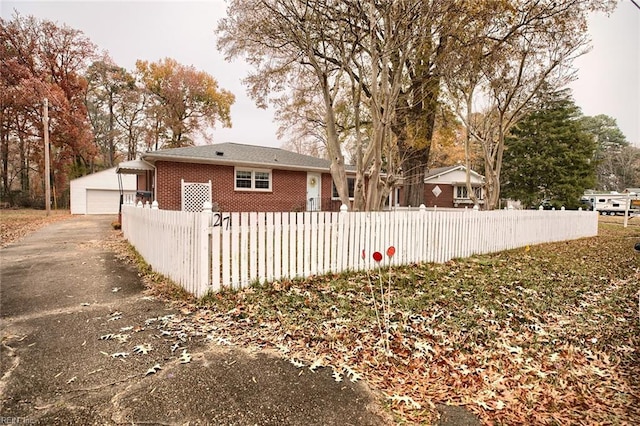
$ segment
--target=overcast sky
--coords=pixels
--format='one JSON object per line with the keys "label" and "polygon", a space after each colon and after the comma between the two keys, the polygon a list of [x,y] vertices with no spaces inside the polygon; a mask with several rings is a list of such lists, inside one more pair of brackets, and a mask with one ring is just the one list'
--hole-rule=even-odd
{"label": "overcast sky", "polygon": [[[0,0],[1,16],[10,20],[14,10],[25,16],[31,15],[63,24],[82,31],[101,49],[107,51],[117,64],[133,71],[137,59],[153,61],[170,57],[185,65],[191,65],[212,75],[223,88],[235,94],[237,100],[231,109],[232,129],[217,128],[213,133],[214,143],[235,142],[278,147],[283,141],[278,141],[272,112],[258,109],[247,95],[241,81],[249,69],[241,62],[228,63],[216,49],[214,30],[217,22],[225,13],[225,2],[221,0],[196,2],[178,1],[32,1]],[[605,114],[615,118],[620,128],[630,142],[640,147],[640,11],[628,0],[623,0],[612,16],[593,16],[590,22],[590,31],[593,41],[593,50],[578,61],[580,79],[571,85],[575,99],[585,115]]]}

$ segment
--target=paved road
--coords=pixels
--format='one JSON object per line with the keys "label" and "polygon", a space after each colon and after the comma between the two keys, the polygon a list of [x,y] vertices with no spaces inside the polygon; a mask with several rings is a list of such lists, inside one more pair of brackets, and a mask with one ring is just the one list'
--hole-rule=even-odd
{"label": "paved road", "polygon": [[[0,312],[2,341],[0,371],[0,420],[48,425],[105,425],[118,424],[205,425],[376,425],[385,423],[364,383],[335,383],[329,371],[305,374],[285,360],[266,353],[251,354],[241,348],[227,348],[208,344],[202,339],[174,335],[162,329],[174,312],[165,304],[145,296],[143,286],[134,268],[119,261],[103,242],[110,234],[111,216],[81,216],[53,224],[0,251]],[[190,362],[184,363],[183,351],[191,357]],[[146,374],[152,368],[156,374]]]}

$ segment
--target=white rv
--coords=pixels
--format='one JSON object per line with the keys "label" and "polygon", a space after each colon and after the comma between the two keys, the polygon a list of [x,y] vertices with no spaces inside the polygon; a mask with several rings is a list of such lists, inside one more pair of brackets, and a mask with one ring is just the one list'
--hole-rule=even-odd
{"label": "white rv", "polygon": [[624,215],[626,210],[631,214],[636,214],[640,213],[640,199],[637,193],[622,194],[617,192],[608,192],[604,193],[585,193],[582,199],[584,200],[588,200],[591,205],[593,210],[597,211],[602,215]]}

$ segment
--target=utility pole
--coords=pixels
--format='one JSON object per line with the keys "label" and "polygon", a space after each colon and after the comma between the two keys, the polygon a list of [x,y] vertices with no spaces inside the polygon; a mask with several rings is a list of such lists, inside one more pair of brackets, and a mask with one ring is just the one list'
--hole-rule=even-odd
{"label": "utility pole", "polygon": [[49,128],[48,124],[49,120],[48,113],[48,99],[44,97],[43,127],[44,125],[44,138],[45,160],[45,195],[46,215],[49,216],[50,214],[51,195],[50,174],[50,161],[49,132]]}

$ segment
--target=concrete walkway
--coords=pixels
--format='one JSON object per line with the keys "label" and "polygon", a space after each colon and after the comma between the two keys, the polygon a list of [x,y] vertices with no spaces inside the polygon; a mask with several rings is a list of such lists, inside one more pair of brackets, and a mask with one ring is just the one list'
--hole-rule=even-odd
{"label": "concrete walkway", "polygon": [[178,335],[162,329],[174,312],[163,303],[145,296],[136,269],[117,260],[104,243],[111,232],[112,216],[82,216],[53,224],[0,251],[0,309],[2,342],[0,370],[0,421],[55,425],[123,424],[194,425],[375,425],[386,424],[365,384],[333,381],[330,370],[304,374],[286,360],[265,353],[251,354],[241,348],[228,349],[208,344],[205,339]]}

